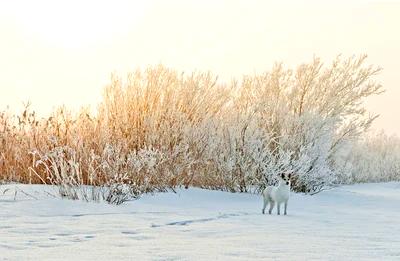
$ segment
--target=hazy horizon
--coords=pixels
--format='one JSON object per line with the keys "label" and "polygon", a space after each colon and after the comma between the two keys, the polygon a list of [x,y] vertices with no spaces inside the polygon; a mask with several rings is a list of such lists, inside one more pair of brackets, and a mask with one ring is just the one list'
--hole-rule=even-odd
{"label": "hazy horizon", "polygon": [[0,72],[0,110],[8,106],[20,110],[24,101],[31,101],[33,109],[41,113],[49,112],[53,107],[64,104],[71,109],[86,105],[95,105],[100,99],[103,87],[109,82],[111,73],[122,75],[139,68],[161,63],[175,69],[189,72],[195,70],[209,70],[225,79],[269,70],[275,62],[283,62],[288,68],[311,61],[314,55],[320,57],[328,64],[339,54],[345,56],[365,54],[369,56],[367,63],[382,67],[383,71],[375,79],[383,85],[387,92],[378,97],[370,98],[367,103],[368,110],[372,113],[381,115],[374,125],[374,129],[383,129],[390,134],[400,135],[400,124],[397,117],[400,90],[397,86],[400,80],[397,70],[400,59],[400,36],[397,32],[400,21],[400,2],[391,1],[344,1],[327,4],[311,1],[274,3],[269,1],[120,1],[116,2],[76,1],[61,2],[43,1],[34,2],[24,1],[0,3],[0,31],[4,40],[0,42]]}

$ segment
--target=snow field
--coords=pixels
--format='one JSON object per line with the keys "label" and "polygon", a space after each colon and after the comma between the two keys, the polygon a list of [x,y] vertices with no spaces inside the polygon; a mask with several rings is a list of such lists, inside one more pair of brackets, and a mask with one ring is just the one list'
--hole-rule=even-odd
{"label": "snow field", "polygon": [[[127,202],[119,206],[115,206],[104,203],[90,203],[54,198],[47,193],[55,194],[53,187],[34,185],[1,185],[0,192],[8,190],[0,196],[0,260],[400,260],[400,183],[382,183],[378,184],[364,184],[340,187],[311,196],[291,193],[288,210],[288,216],[276,216],[276,208],[273,215],[261,215],[262,200],[260,196],[251,194],[234,194],[225,192],[196,189],[180,190],[175,193],[163,193],[152,195],[145,195],[139,200]],[[19,191],[14,201],[14,188]]]}

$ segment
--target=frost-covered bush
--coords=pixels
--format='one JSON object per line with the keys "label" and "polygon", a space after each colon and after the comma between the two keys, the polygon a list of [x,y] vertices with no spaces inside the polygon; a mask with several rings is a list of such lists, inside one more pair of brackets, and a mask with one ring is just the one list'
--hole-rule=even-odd
{"label": "frost-covered bush", "polygon": [[[0,115],[0,173],[2,179],[38,183],[48,182],[60,185],[61,193],[73,198],[100,198],[89,193],[95,194],[112,203],[119,203],[147,192],[162,191],[168,188],[196,186],[237,192],[258,191],[269,184],[274,184],[280,172],[293,172],[293,189],[300,192],[314,193],[334,184],[358,181],[379,180],[379,173],[392,180],[396,175],[390,176],[397,168],[395,156],[378,156],[385,159],[367,168],[362,163],[370,157],[368,150],[375,150],[375,146],[357,142],[375,118],[367,113],[363,105],[363,100],[382,91],[381,86],[372,80],[381,69],[365,65],[365,56],[345,58],[339,57],[330,64],[325,65],[317,58],[292,70],[278,63],[269,71],[224,83],[211,73],[196,72],[191,74],[182,73],[160,66],[135,71],[123,79],[114,75],[110,83],[104,90],[103,98],[94,116],[85,108],[75,114],[64,108],[57,109],[49,118],[39,119],[27,106],[21,116],[12,116],[5,112]],[[84,195],[78,191],[85,186],[101,188],[101,193],[89,192]],[[380,151],[393,150],[388,142]],[[375,175],[360,175],[367,170]]]}
{"label": "frost-covered bush", "polygon": [[[210,173],[218,175],[216,184],[222,183],[231,191],[246,191],[255,185],[261,187],[273,182],[277,174],[283,171],[294,172],[294,190],[309,193],[316,192],[327,186],[340,182],[339,178],[342,171],[336,160],[345,153],[345,147],[367,129],[375,117],[368,115],[362,105],[363,98],[381,92],[381,86],[369,79],[381,69],[363,65],[365,56],[343,60],[339,57],[329,66],[324,66],[318,58],[311,63],[299,66],[296,70],[288,70],[277,64],[270,72],[261,75],[246,76],[240,81],[234,82],[232,86],[231,101],[221,115],[223,124],[218,125],[207,147],[215,149],[209,151],[208,161],[212,162],[216,169]],[[212,143],[220,144],[212,147]]]}
{"label": "frost-covered bush", "polygon": [[396,136],[388,136],[382,132],[383,133],[369,133],[353,144],[350,149],[350,152],[343,162],[348,171],[347,179],[343,179],[344,183],[365,182],[375,182],[400,181],[400,139]]}
{"label": "frost-covered bush", "polygon": [[71,148],[67,147],[56,147],[52,150],[44,154],[37,151],[31,152],[38,158],[35,163],[35,167],[43,168],[47,178],[42,183],[56,185],[59,189],[60,196],[75,200],[96,201],[103,200],[112,204],[120,204],[128,200],[137,198],[144,193],[165,189],[161,184],[167,184],[166,182],[152,181],[159,178],[156,168],[163,159],[160,153],[152,149],[147,150],[143,149],[138,152],[132,152],[127,155],[123,154],[119,147],[108,145],[101,156],[92,154],[91,169],[94,171],[85,176],[81,167],[78,153]]}

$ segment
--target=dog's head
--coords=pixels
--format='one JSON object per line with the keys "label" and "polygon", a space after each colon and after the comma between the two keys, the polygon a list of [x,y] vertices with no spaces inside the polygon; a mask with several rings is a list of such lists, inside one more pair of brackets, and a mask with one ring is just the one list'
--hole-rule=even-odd
{"label": "dog's head", "polygon": [[279,176],[280,180],[281,178],[281,182],[282,182],[286,185],[290,185],[291,183],[291,181],[292,173],[288,172],[290,173],[284,173],[286,172],[282,173]]}

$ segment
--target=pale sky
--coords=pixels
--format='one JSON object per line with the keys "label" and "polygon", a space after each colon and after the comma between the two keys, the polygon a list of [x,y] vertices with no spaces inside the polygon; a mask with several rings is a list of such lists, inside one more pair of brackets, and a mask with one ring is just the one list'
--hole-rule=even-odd
{"label": "pale sky", "polygon": [[0,0],[0,111],[8,105],[15,109],[21,109],[23,101],[31,101],[35,110],[44,115],[55,106],[63,104],[72,108],[90,104],[94,105],[100,100],[102,89],[109,81],[112,71],[122,75],[137,68],[161,63],[179,70],[209,70],[220,75],[224,79],[250,73],[269,70],[276,61],[292,66],[311,61],[315,54],[328,63],[338,55],[369,54],[368,62],[383,67],[383,72],[377,78],[387,90],[385,94],[369,100],[367,106],[370,111],[381,115],[373,127],[386,130],[390,134],[400,135],[400,85],[400,1],[236,1],[232,0],[220,1],[165,1],[14,1]]}

